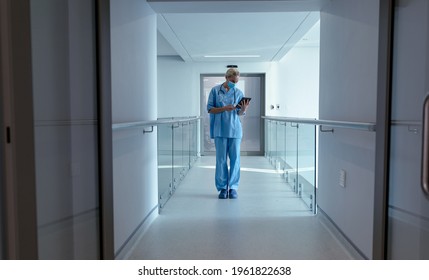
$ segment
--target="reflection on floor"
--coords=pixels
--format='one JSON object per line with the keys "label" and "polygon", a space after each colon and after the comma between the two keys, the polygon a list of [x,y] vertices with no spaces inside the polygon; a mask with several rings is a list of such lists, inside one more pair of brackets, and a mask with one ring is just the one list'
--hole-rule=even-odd
{"label": "reflection on floor", "polygon": [[238,200],[219,200],[214,185],[214,157],[201,157],[182,182],[174,195],[161,211],[160,215],[146,232],[130,255],[129,259],[191,260],[242,259],[263,259],[267,260],[282,259],[312,260],[323,259],[353,259],[353,255],[334,236],[318,215],[314,216],[305,205],[273,170],[267,159],[260,157],[241,157],[242,169]]}

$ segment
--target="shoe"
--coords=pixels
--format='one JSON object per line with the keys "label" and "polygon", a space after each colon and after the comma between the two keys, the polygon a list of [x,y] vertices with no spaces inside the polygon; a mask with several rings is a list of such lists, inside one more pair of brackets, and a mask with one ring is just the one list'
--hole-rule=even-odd
{"label": "shoe", "polygon": [[229,192],[229,198],[232,199],[236,199],[238,198],[238,194],[236,190],[234,189],[230,189]]}
{"label": "shoe", "polygon": [[222,189],[219,194],[218,198],[221,199],[227,199],[228,197],[228,190],[226,189]]}

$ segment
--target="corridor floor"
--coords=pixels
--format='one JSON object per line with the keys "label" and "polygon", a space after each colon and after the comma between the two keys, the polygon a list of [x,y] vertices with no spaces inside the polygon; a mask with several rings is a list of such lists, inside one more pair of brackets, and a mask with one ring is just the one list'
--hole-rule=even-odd
{"label": "corridor floor", "polygon": [[221,260],[244,259],[265,260],[288,259],[304,260],[333,259],[353,259],[353,255],[334,236],[318,215],[314,216],[273,169],[265,157],[241,157],[241,179],[238,199],[233,199],[219,200],[214,185],[215,157],[205,156],[198,159],[182,182],[173,196],[167,203],[159,215],[142,237],[128,259],[179,260]]}

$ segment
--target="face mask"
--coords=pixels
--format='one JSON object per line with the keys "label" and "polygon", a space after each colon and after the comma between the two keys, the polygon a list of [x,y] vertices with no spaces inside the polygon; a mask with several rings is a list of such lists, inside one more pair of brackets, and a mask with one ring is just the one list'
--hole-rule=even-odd
{"label": "face mask", "polygon": [[235,87],[235,83],[234,83],[230,81],[228,81],[228,87],[231,89]]}

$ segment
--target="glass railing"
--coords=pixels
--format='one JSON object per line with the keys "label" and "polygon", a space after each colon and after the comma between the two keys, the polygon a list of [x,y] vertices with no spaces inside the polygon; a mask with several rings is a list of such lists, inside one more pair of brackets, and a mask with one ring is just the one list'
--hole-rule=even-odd
{"label": "glass railing", "polygon": [[270,162],[273,166],[281,175],[284,179],[286,184],[290,186],[295,193],[299,194],[299,176],[298,171],[299,157],[298,150],[300,147],[298,146],[299,128],[298,124],[289,122],[265,119],[266,135],[270,138],[268,141],[269,145],[266,154]]}
{"label": "glass railing", "polygon": [[[316,176],[317,172],[316,167],[317,148],[316,127],[318,126],[322,133],[333,133],[335,127],[363,130],[375,131],[375,125],[371,123],[345,122],[310,119],[306,119],[275,117],[263,117],[265,121],[265,156],[270,162],[280,175],[284,178],[285,184],[291,188],[297,197],[301,198],[310,211],[316,214],[317,209],[316,194],[317,185]],[[328,127],[329,129],[323,128],[322,126]]]}
{"label": "glass railing", "polygon": [[316,131],[314,125],[306,124],[299,124],[297,130],[297,171],[297,183],[297,191],[298,195],[305,203],[309,208],[311,210],[315,209],[315,191],[316,183],[315,179],[316,154]]}
{"label": "glass railing", "polygon": [[193,118],[160,119],[163,123],[158,123],[158,178],[159,208],[161,210],[174,193],[186,175],[189,169],[192,167],[198,156],[198,130],[200,118],[197,117]]}
{"label": "glass railing", "polygon": [[139,127],[143,129],[143,133],[152,133],[157,126],[158,184],[158,200],[159,210],[161,210],[174,193],[181,182],[198,157],[198,130],[201,117],[186,117],[184,118],[164,118],[152,121],[114,124],[112,129],[119,130]]}

